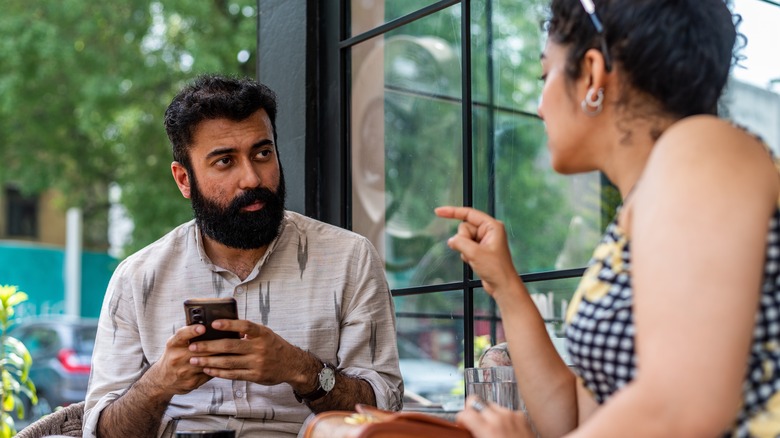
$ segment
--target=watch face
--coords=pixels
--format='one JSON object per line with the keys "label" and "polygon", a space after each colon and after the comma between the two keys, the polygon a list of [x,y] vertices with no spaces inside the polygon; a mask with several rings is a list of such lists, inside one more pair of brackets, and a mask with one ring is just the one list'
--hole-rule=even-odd
{"label": "watch face", "polygon": [[335,374],[333,369],[329,367],[325,367],[319,374],[319,380],[321,388],[328,392],[334,387],[335,383]]}

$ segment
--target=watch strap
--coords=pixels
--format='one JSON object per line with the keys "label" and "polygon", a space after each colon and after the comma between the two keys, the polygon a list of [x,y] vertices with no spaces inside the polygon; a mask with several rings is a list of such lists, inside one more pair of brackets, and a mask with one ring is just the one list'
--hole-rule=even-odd
{"label": "watch strap", "polygon": [[[304,403],[308,404],[321,398],[328,394],[329,391],[325,390],[322,386],[320,379],[320,375],[321,371],[317,375],[317,383],[318,387],[314,391],[304,394],[299,394],[297,391],[293,390],[293,393],[296,399],[300,403]],[[334,366],[325,362],[323,365],[323,369],[330,368],[333,372],[335,377],[336,371]]]}

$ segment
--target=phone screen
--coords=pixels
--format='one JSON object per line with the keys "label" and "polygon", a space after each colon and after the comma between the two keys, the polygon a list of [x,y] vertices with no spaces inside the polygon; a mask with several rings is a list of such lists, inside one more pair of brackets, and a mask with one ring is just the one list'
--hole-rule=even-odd
{"label": "phone screen", "polygon": [[198,341],[228,338],[239,339],[239,332],[217,330],[211,327],[212,322],[218,319],[238,319],[236,300],[231,297],[229,298],[203,298],[189,299],[184,302],[184,306],[187,325],[198,324],[202,324],[207,328],[205,333],[190,340],[190,343]]}

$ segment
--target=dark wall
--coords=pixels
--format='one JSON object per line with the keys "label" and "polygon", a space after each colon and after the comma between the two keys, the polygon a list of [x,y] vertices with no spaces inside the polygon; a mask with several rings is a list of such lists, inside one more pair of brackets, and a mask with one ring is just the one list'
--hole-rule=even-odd
{"label": "dark wall", "polygon": [[287,209],[306,214],[306,166],[307,96],[306,69],[307,13],[306,0],[258,0],[258,79],[276,92],[279,100],[279,111],[277,117],[278,145],[287,185]]}

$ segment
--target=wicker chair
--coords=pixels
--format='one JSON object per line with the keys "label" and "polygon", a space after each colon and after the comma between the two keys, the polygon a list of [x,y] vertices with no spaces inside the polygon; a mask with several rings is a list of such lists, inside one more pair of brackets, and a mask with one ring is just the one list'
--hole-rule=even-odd
{"label": "wicker chair", "polygon": [[23,429],[16,436],[16,438],[39,438],[54,435],[73,437],[82,437],[82,418],[84,410],[84,401],[72,404],[62,409],[40,418]]}

